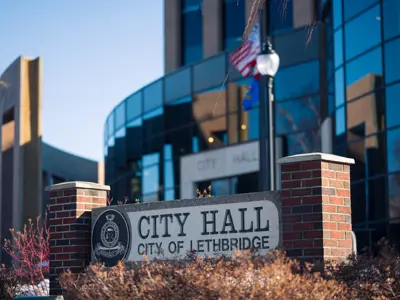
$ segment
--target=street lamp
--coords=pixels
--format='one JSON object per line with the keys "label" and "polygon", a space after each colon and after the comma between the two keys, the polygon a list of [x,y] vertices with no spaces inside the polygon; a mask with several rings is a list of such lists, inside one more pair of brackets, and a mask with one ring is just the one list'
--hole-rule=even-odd
{"label": "street lamp", "polygon": [[[265,38],[270,34],[269,17],[269,1],[264,0],[264,7],[261,12],[260,19],[260,44],[262,47],[261,52],[257,57],[257,68],[260,73],[259,104],[259,132],[260,136],[259,147],[259,160],[260,164],[259,169],[260,174],[259,179],[259,191],[275,190],[275,169],[274,116],[272,90],[272,80],[278,70],[280,61],[278,54],[273,49],[269,38]],[[266,139],[268,142],[268,148],[267,146]],[[266,172],[268,168],[270,172]]]}

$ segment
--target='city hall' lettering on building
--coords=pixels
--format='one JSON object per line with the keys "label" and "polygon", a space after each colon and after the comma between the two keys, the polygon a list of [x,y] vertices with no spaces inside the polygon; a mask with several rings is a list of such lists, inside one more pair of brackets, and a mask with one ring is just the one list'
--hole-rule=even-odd
{"label": "'city hall' lettering on building", "polygon": [[169,258],[184,257],[190,251],[194,251],[199,255],[213,256],[222,254],[229,255],[236,250],[257,249],[261,254],[277,247],[279,242],[279,221],[278,210],[272,202],[263,200],[241,203],[220,204],[205,206],[199,206],[150,211],[133,212],[127,213],[132,224],[132,239],[129,260],[138,261],[144,256],[151,258]]}

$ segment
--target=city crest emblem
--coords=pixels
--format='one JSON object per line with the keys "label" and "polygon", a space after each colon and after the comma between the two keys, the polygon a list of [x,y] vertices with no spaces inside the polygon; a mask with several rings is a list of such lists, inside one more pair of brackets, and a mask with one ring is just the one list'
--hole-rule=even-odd
{"label": "city crest emblem", "polygon": [[102,261],[108,266],[113,266],[120,260],[125,259],[129,246],[129,229],[125,218],[119,211],[112,209],[108,209],[99,215],[93,227],[92,234],[92,252],[95,259]]}

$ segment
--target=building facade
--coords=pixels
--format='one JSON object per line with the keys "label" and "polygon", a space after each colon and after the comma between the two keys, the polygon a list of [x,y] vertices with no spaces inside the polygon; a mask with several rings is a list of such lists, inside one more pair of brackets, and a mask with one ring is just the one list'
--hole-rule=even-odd
{"label": "building facade", "polygon": [[8,67],[0,77],[0,122],[2,126],[0,132],[1,147],[0,158],[0,241],[9,238],[9,228],[21,230],[28,220],[43,214],[49,197],[44,191],[44,186],[59,182],[70,180],[79,180],[103,183],[103,167],[97,162],[77,157],[42,142],[42,62],[41,58],[31,59],[23,57],[19,57]]}
{"label": "building facade", "polygon": [[[283,14],[281,1],[270,1],[271,11],[269,18],[273,47],[280,56],[281,64],[274,80],[275,145],[277,157],[315,151],[322,151],[354,158],[356,163],[352,170],[353,224],[361,246],[373,243],[383,235],[399,240],[400,175],[399,150],[400,131],[395,109],[399,107],[400,77],[398,52],[400,48],[400,2],[396,0],[374,0],[362,1],[340,0],[289,0]],[[211,185],[213,195],[253,192],[258,190],[258,147],[259,137],[258,106],[244,113],[241,104],[250,81],[241,77],[228,63],[228,54],[239,45],[252,4],[251,0],[170,0],[165,7],[165,76],[127,97],[108,116],[105,128],[105,177],[115,198],[146,201],[159,201],[195,197],[196,189],[203,189]]]}

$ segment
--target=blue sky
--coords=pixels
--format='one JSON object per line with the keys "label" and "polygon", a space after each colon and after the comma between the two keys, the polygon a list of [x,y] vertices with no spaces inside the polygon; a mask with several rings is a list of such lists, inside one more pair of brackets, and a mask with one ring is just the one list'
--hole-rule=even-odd
{"label": "blue sky", "polygon": [[106,117],[115,105],[129,94],[163,75],[164,64],[163,57],[163,0],[118,0],[114,1],[96,0],[28,0],[1,0],[0,13],[0,74],[20,55],[31,57],[41,56],[43,60],[43,140],[54,146],[81,156],[97,160],[103,160],[103,130]]}

